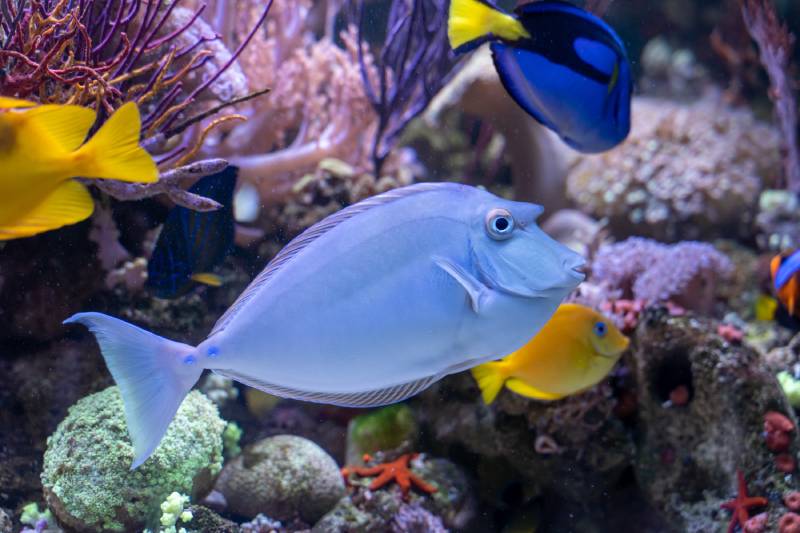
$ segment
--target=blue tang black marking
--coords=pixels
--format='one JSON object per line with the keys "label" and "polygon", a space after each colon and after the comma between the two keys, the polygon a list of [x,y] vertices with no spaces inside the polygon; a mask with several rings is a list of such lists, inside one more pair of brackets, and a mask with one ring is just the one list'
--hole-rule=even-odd
{"label": "blue tang black marking", "polygon": [[555,0],[531,3],[518,7],[511,16],[485,2],[477,0],[452,0],[449,23],[450,43],[458,54],[489,41],[496,69],[506,90],[523,109],[541,123],[558,134],[568,145],[582,152],[594,153],[609,150],[624,140],[630,131],[632,84],[631,68],[624,45],[613,29],[596,16],[569,3]]}
{"label": "blue tang black marking", "polygon": [[229,166],[220,172],[203,178],[190,188],[190,192],[215,200],[223,206],[219,209],[211,212],[199,212],[179,206],[174,207],[167,217],[148,266],[148,286],[158,297],[168,299],[187,293],[195,282],[218,285],[217,277],[210,273],[223,261],[232,248],[234,236],[233,197],[238,171],[236,166]]}

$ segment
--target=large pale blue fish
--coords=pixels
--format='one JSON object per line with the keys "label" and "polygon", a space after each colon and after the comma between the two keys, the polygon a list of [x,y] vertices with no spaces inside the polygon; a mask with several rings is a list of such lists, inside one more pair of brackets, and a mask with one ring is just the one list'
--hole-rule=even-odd
{"label": "large pale blue fish", "polygon": [[207,339],[195,347],[164,339],[118,319],[98,313],[78,313],[65,322],[85,324],[95,334],[107,364],[122,393],[129,430],[135,449],[134,468],[143,462],[157,446],[185,396],[205,368],[278,396],[348,406],[378,406],[400,401],[424,389],[442,377],[500,357],[521,347],[546,323],[565,296],[584,278],[578,270],[584,259],[544,234],[534,222],[543,210],[540,206],[505,200],[465,184],[416,184],[378,195],[333,214],[294,239],[267,266],[218,321]]}

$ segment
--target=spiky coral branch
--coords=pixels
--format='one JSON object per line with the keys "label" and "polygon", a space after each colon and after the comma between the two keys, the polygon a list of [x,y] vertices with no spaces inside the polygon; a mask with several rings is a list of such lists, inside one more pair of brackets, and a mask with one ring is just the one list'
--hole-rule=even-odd
{"label": "spiky coral branch", "polygon": [[743,19],[749,33],[758,45],[760,60],[768,74],[771,85],[770,94],[785,142],[785,176],[788,189],[800,194],[800,149],[797,136],[798,117],[797,112],[797,103],[789,73],[789,64],[792,56],[794,37],[780,21],[771,0],[740,0]]}
{"label": "spiky coral branch", "polygon": [[140,200],[161,194],[165,194],[178,205],[198,211],[213,211],[221,207],[218,202],[189,192],[180,187],[180,182],[189,178],[199,178],[219,172],[228,165],[227,161],[220,159],[210,159],[193,163],[162,173],[157,182],[151,184],[129,183],[106,180],[91,180],[98,188],[111,196],[121,200]]}

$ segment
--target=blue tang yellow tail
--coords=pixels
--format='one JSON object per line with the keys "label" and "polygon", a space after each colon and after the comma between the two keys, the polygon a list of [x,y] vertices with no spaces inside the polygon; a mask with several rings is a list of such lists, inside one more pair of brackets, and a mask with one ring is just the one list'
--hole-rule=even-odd
{"label": "blue tang yellow tail", "polygon": [[232,248],[234,236],[233,197],[238,171],[238,167],[228,166],[220,172],[203,178],[190,188],[190,192],[215,200],[223,206],[219,210],[208,212],[199,212],[179,206],[174,207],[170,212],[161,232],[154,251],[148,264],[148,287],[160,298],[174,298],[189,291],[195,282],[218,287],[221,283],[220,278],[212,272],[224,259]]}
{"label": "blue tang yellow tail", "polygon": [[505,13],[487,2],[479,0],[452,0],[449,14],[448,35],[455,53],[466,52],[485,42],[490,42],[496,69],[504,86],[512,98],[530,115],[557,134],[569,145],[579,151],[593,153],[609,150],[624,140],[630,131],[632,76],[630,64],[622,41],[612,28],[596,16],[569,3],[554,0],[531,3],[518,7],[513,15]]}

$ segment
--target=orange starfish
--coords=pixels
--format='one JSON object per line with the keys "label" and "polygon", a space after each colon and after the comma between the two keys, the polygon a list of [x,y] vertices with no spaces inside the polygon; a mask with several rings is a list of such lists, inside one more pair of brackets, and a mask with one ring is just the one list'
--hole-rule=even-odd
{"label": "orange starfish", "polygon": [[400,486],[404,499],[407,498],[409,489],[413,486],[428,494],[436,492],[437,488],[427,483],[409,469],[408,465],[409,461],[417,457],[420,454],[405,454],[394,461],[380,464],[370,467],[363,467],[355,466],[342,468],[342,473],[346,480],[351,473],[364,477],[378,476],[369,484],[369,490],[375,490],[384,486],[393,480]]}
{"label": "orange starfish", "polygon": [[762,497],[748,497],[745,479],[743,473],[737,469],[738,489],[738,493],[735,499],[722,503],[721,508],[729,510],[733,513],[728,528],[728,533],[734,533],[737,523],[741,527],[743,532],[745,529],[745,524],[749,518],[749,509],[752,507],[760,507],[768,505],[767,499]]}

